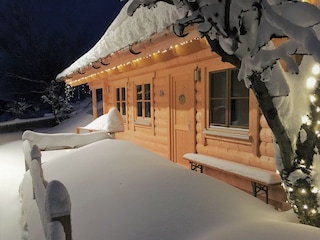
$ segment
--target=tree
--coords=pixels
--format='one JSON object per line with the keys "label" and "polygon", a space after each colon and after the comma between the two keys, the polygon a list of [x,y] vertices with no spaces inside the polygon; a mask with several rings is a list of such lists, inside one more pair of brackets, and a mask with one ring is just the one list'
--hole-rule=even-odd
{"label": "tree", "polygon": [[[91,8],[87,2],[71,1],[66,2],[62,0],[55,1],[45,0],[40,1],[36,0],[5,0],[1,2],[0,23],[0,96],[6,100],[17,100],[23,98],[35,103],[39,104],[42,96],[50,87],[52,80],[56,78],[56,75],[69,65],[91,46],[99,35],[97,34],[102,34],[108,18],[103,19],[96,17],[89,18],[86,14],[90,14]],[[88,12],[84,13],[81,9],[87,7]],[[62,89],[61,96],[63,95],[65,89]]]}
{"label": "tree", "polygon": [[51,110],[54,116],[57,123],[59,123],[64,120],[70,117],[71,111],[72,111],[72,107],[69,102],[65,94],[60,94],[65,91],[65,87],[63,82],[57,82],[56,80],[52,80],[51,84],[49,86],[46,90],[45,94],[43,96],[42,94],[42,99],[44,102],[49,104],[52,110]]}
{"label": "tree", "polygon": [[[320,227],[320,182],[317,178],[320,168],[314,168],[315,165],[319,165],[320,129],[320,85],[318,81],[310,79],[309,84],[313,82],[313,90],[309,93],[300,83],[301,91],[308,93],[307,98],[298,100],[308,102],[303,112],[290,111],[289,107],[294,107],[290,103],[296,96],[289,93],[293,90],[291,80],[286,78],[285,72],[279,62],[281,58],[286,64],[289,72],[293,74],[299,74],[299,66],[291,56],[296,55],[301,56],[310,55],[316,63],[320,61],[320,41],[316,31],[320,21],[320,10],[312,5],[304,2],[285,0],[186,0],[161,0],[164,2],[185,10],[186,14],[184,18],[178,20],[174,25],[174,32],[179,36],[185,36],[184,30],[189,25],[198,23],[198,30],[200,35],[208,40],[212,50],[219,54],[223,60],[231,63],[240,69],[238,78],[243,81],[254,93],[261,109],[274,135],[276,154],[275,158],[277,168],[283,181],[283,185],[293,209],[302,223]],[[160,0],[133,0],[128,9],[128,14],[133,15],[136,9],[141,6],[152,7]],[[269,40],[275,38],[287,38],[278,48]],[[304,118],[302,123],[300,117]]]}

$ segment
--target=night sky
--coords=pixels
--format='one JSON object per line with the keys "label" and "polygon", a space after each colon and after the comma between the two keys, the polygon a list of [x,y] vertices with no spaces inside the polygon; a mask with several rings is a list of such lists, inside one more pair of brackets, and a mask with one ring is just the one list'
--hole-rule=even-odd
{"label": "night sky", "polygon": [[[73,0],[2,0],[0,11],[0,73],[9,69],[11,72],[12,67],[23,64],[16,60],[12,61],[8,52],[4,46],[11,43],[11,49],[22,49],[18,51],[21,55],[28,54],[28,48],[31,49],[30,38],[40,47],[47,48],[42,55],[51,54],[50,51],[60,51],[65,54],[65,58],[56,65],[56,69],[47,69],[50,74],[51,78],[66,68],[95,45],[95,44],[102,36],[126,2],[118,0],[95,0],[91,1]],[[9,100],[8,91],[10,82],[0,74],[0,102],[2,99]],[[54,45],[59,41],[64,41],[60,49],[58,44],[55,50],[49,48]],[[33,63],[35,71],[38,67],[37,63]],[[39,56],[34,55],[34,59]],[[29,60],[33,56],[28,56]]]}

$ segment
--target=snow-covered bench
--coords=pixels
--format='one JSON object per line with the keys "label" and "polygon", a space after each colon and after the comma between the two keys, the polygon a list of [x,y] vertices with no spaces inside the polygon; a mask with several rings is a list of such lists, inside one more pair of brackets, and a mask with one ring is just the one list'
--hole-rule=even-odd
{"label": "snow-covered bench", "polygon": [[270,171],[254,167],[239,163],[221,159],[213,157],[195,153],[187,153],[182,156],[188,160],[190,164],[191,170],[203,172],[203,167],[207,167],[238,176],[246,179],[251,181],[252,187],[252,194],[256,197],[259,192],[264,192],[266,196],[266,202],[267,204],[269,199],[268,192],[269,187],[281,184],[281,179],[279,175],[275,172]]}

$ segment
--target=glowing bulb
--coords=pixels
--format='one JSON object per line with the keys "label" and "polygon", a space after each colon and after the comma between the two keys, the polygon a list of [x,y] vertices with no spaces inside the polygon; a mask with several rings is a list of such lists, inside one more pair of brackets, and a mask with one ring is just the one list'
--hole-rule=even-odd
{"label": "glowing bulb", "polygon": [[303,205],[303,209],[308,209],[308,207],[305,203],[305,205]]}
{"label": "glowing bulb", "polygon": [[306,84],[307,88],[312,89],[310,88],[314,88],[317,82],[317,81],[314,77],[310,77],[306,80]]}
{"label": "glowing bulb", "polygon": [[320,72],[320,68],[319,64],[315,64],[312,68],[312,72],[314,75],[318,75]]}
{"label": "glowing bulb", "polygon": [[316,101],[316,97],[314,95],[310,95],[310,102],[313,103]]}
{"label": "glowing bulb", "polygon": [[317,187],[313,187],[311,190],[312,193],[318,193],[318,191],[319,191]]}
{"label": "glowing bulb", "polygon": [[312,209],[311,212],[312,214],[316,214],[317,212],[317,210],[316,209]]}
{"label": "glowing bulb", "polygon": [[306,193],[306,190],[305,189],[301,189],[301,193],[304,194]]}

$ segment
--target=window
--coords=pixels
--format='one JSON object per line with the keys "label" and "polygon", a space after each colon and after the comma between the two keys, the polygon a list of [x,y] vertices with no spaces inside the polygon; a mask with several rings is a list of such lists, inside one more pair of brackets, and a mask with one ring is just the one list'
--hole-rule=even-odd
{"label": "window", "polygon": [[238,70],[233,69],[231,70],[216,72],[211,72],[209,78],[209,94],[210,98],[209,103],[209,123],[210,127],[218,126],[222,127],[243,128],[249,128],[249,89],[246,88],[243,82],[238,81],[237,77],[238,73]]}
{"label": "window", "polygon": [[136,85],[136,104],[137,110],[136,115],[138,119],[143,119],[152,117],[151,116],[151,85],[149,84],[139,84],[141,85]]}
{"label": "window", "polygon": [[126,114],[126,88],[124,87],[120,87],[122,88],[116,88],[116,105],[118,110],[121,114],[123,116],[127,115]]}

